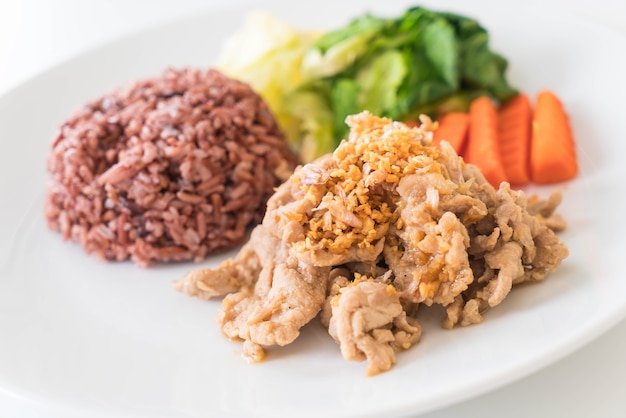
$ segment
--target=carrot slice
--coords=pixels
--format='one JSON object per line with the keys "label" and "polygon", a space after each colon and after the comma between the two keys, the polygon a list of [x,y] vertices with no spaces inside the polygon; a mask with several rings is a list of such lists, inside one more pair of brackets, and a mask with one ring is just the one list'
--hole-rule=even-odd
{"label": "carrot slice", "polygon": [[441,117],[438,121],[439,125],[433,136],[433,144],[438,146],[441,141],[445,140],[450,143],[454,150],[460,155],[466,142],[469,124],[469,116],[467,113],[459,112],[450,112]]}
{"label": "carrot slice", "polygon": [[483,96],[476,99],[470,104],[470,119],[469,134],[465,156],[466,161],[479,167],[488,182],[497,188],[501,182],[507,180],[500,155],[498,136],[498,119],[497,112],[491,100],[487,97]]}
{"label": "carrot slice", "polygon": [[527,184],[530,180],[529,175],[529,160],[531,129],[532,111],[530,101],[526,94],[519,94],[500,107],[498,114],[498,135],[500,154],[506,177],[510,183],[519,186]]}
{"label": "carrot slice", "polygon": [[535,183],[542,184],[556,183],[572,179],[578,174],[578,166],[574,138],[568,116],[559,98],[552,92],[548,90],[539,92],[533,114],[530,160],[530,176]]}

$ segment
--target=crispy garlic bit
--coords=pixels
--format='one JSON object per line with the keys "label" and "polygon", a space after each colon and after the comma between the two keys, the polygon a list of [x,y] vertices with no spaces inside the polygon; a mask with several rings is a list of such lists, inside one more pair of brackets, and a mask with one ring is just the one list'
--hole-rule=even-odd
{"label": "crispy garlic bit", "polygon": [[353,246],[368,248],[385,235],[391,222],[398,221],[395,199],[389,199],[390,194],[395,196],[398,183],[405,176],[417,173],[445,173],[445,168],[438,162],[440,151],[431,144],[432,131],[437,127],[428,117],[422,115],[420,127],[413,128],[386,118],[379,118],[365,112],[347,117],[346,122],[351,128],[350,136],[340,144],[333,154],[334,163],[328,170],[315,165],[312,170],[302,170],[304,174],[297,179],[299,188],[306,198],[314,200],[315,206],[309,219],[299,218],[305,230],[305,239],[301,251],[322,248],[335,253],[343,253]]}

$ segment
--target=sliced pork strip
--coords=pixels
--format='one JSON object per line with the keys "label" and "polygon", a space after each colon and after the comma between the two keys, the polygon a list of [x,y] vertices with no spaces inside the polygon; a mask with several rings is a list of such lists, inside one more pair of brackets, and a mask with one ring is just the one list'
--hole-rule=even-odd
{"label": "sliced pork strip", "polygon": [[398,187],[401,211],[400,216],[403,222],[402,229],[396,229],[397,241],[391,240],[384,250],[385,261],[389,265],[395,276],[394,284],[403,292],[403,298],[415,303],[423,302],[429,305],[433,303],[448,304],[473,281],[473,275],[469,263],[466,249],[470,242],[467,229],[453,212],[440,212],[439,208],[442,201],[454,192],[457,187],[454,183],[446,179],[440,174],[429,174],[408,176],[402,179]]}
{"label": "sliced pork strip", "polygon": [[329,333],[338,342],[342,354],[347,360],[356,361],[368,361],[366,373],[369,377],[388,370],[396,363],[395,351],[407,349],[418,342],[421,335],[421,327],[415,318],[407,317],[400,302],[399,294],[391,284],[369,280],[365,281],[356,281],[351,285],[341,288],[330,304],[332,311],[329,323]]}
{"label": "sliced pork strip", "polygon": [[256,242],[255,249],[259,249],[258,254],[262,267],[258,279],[253,288],[244,287],[240,291],[227,295],[223,301],[222,311],[218,315],[218,321],[225,335],[230,338],[246,340],[244,353],[252,354],[251,360],[262,359],[262,346],[276,345],[283,346],[294,341],[299,334],[299,330],[319,313],[325,300],[330,268],[313,266],[302,263],[296,258],[290,255],[285,243],[268,233],[265,228],[257,227],[266,232]]}
{"label": "sliced pork strip", "polygon": [[173,282],[173,287],[177,290],[191,296],[206,300],[232,292],[236,291],[243,287],[249,287],[254,285],[261,271],[261,262],[256,248],[264,249],[257,242],[261,240],[264,232],[262,227],[256,227],[253,231],[250,239],[242,248],[234,258],[226,260],[215,269],[200,269],[191,271],[184,275],[180,280]]}

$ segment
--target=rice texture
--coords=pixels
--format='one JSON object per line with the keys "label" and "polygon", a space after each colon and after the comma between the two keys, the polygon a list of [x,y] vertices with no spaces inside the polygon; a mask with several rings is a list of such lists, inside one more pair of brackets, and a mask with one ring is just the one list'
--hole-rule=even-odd
{"label": "rice texture", "polygon": [[261,98],[246,84],[229,78],[217,71],[185,68],[180,70],[168,69],[159,77],[133,83],[87,104],[62,125],[52,144],[47,163],[50,176],[45,199],[45,215],[50,229],[61,232],[64,239],[80,243],[86,251],[106,260],[132,260],[141,265],[167,261],[202,260],[205,256],[237,246],[246,239],[248,226],[258,223],[263,217],[266,201],[273,191],[294,169],[296,160],[274,118]]}

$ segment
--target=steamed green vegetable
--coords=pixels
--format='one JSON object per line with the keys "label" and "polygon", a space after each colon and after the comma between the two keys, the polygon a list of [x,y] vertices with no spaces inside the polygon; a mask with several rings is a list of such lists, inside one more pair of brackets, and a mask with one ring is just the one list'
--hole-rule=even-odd
{"label": "steamed green vegetable", "polygon": [[[397,18],[382,18],[367,14],[354,20],[344,27],[327,33],[317,38],[296,36],[294,31],[284,31],[288,42],[276,41],[271,53],[257,60],[262,64],[259,69],[247,65],[243,80],[255,79],[254,74],[261,71],[272,81],[265,84],[282,86],[280,91],[258,91],[269,103],[279,122],[288,121],[290,126],[284,127],[292,144],[299,150],[304,163],[334,149],[347,133],[344,117],[365,110],[397,120],[415,119],[420,113],[432,114],[467,109],[470,101],[477,96],[486,95],[497,101],[503,101],[518,93],[505,79],[507,61],[490,49],[488,33],[476,20],[451,13],[437,12],[420,7],[413,7]],[[278,62],[290,71],[273,73]],[[228,65],[223,67],[228,75],[241,76],[241,71],[229,71]],[[292,54],[298,65],[289,67],[286,61]],[[230,51],[241,54],[241,47]],[[268,67],[268,56],[272,64]]]}

